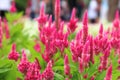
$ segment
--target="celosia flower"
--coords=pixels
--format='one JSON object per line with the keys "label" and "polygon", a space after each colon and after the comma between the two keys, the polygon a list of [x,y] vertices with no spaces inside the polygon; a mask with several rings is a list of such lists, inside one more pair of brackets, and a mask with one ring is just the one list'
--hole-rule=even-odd
{"label": "celosia flower", "polygon": [[45,14],[44,7],[44,3],[42,3],[42,5],[40,9],[40,14],[38,18],[36,19],[38,22],[39,31],[41,31],[41,30],[43,26],[47,21],[47,17],[49,17]]}
{"label": "celosia flower", "polygon": [[89,74],[86,74],[82,77],[85,79],[87,79],[88,75]]}
{"label": "celosia flower", "polygon": [[67,40],[68,36],[68,33],[63,33],[63,29],[64,23],[65,22],[61,23],[59,30],[55,35],[55,43],[56,47],[61,51],[62,54],[64,51],[64,49],[68,47],[68,38]]}
{"label": "celosia flower", "polygon": [[11,4],[10,11],[11,13],[15,13],[17,10],[15,5],[15,1],[12,1],[12,6]]}
{"label": "celosia flower", "polygon": [[28,62],[25,51],[23,49],[22,53],[22,57],[19,64],[18,65],[18,70],[22,73],[26,74],[27,71],[30,65],[30,62]]}
{"label": "celosia flower", "polygon": [[95,76],[93,76],[89,79],[91,80],[95,80]]}
{"label": "celosia flower", "polygon": [[78,57],[79,62],[78,60],[79,64],[79,71],[81,74],[84,70],[84,64],[83,59],[79,58]]}
{"label": "celosia flower", "polygon": [[16,51],[16,44],[12,44],[12,48],[10,53],[9,53],[8,57],[10,60],[14,60],[17,61],[19,57],[19,53],[17,52]]}
{"label": "celosia flower", "polygon": [[38,68],[36,64],[37,63],[32,63],[30,64],[28,69],[24,80],[42,80],[42,77]]}
{"label": "celosia flower", "polygon": [[110,52],[110,45],[104,52],[102,57],[100,59],[100,65],[98,69],[100,72],[104,69],[106,69],[108,63],[108,59]]}
{"label": "celosia flower", "polygon": [[86,10],[83,17],[83,23],[82,21],[83,27],[83,43],[85,44],[88,34],[88,12]]}
{"label": "celosia flower", "polygon": [[36,43],[34,47],[34,49],[38,52],[42,51],[41,50],[40,44],[38,43]]}
{"label": "celosia flower", "polygon": [[104,79],[105,80],[112,80],[112,64],[111,64],[107,71],[106,76]]}
{"label": "celosia flower", "polygon": [[68,24],[68,29],[69,33],[73,33],[77,27],[77,23],[78,19],[74,16],[76,16],[76,9],[74,7],[72,13],[71,18]]}
{"label": "celosia flower", "polygon": [[66,54],[64,58],[64,71],[65,75],[70,75],[70,69],[69,62],[67,54]]}
{"label": "celosia flower", "polygon": [[103,36],[103,24],[100,25],[99,34],[99,38],[100,40]]}
{"label": "celosia flower", "polygon": [[77,34],[74,41],[73,39],[70,44],[70,49],[72,53],[72,58],[74,62],[77,62],[78,61],[78,57],[82,58],[81,57],[83,45],[81,41],[83,40],[81,40],[82,36],[82,30],[80,30]]}
{"label": "celosia flower", "polygon": [[113,22],[113,27],[117,28],[117,30],[120,26],[119,15],[119,11],[117,9],[115,16],[115,18]]}
{"label": "celosia flower", "polygon": [[90,43],[91,42],[87,41],[84,46],[83,49],[82,54],[82,58],[85,66],[87,66],[88,63],[90,59],[90,53],[89,55],[90,49]]}
{"label": "celosia flower", "polygon": [[52,69],[52,61],[49,61],[46,68],[42,74],[42,79],[47,80],[54,80],[54,73]]}
{"label": "celosia flower", "polygon": [[0,18],[0,49],[2,46],[2,41],[3,35],[3,31],[1,23],[1,16]]}
{"label": "celosia flower", "polygon": [[4,19],[4,25],[6,36],[7,39],[11,38],[10,37],[9,27],[8,26],[7,21],[8,20]]}
{"label": "celosia flower", "polygon": [[42,58],[47,62],[49,62],[49,60],[51,60],[53,56],[57,51],[57,47],[56,49],[55,44],[54,40],[51,41],[46,44],[45,45],[46,48],[45,49],[44,54],[42,54]]}
{"label": "celosia flower", "polygon": [[60,22],[60,0],[55,0],[55,22],[57,30],[59,30]]}
{"label": "celosia flower", "polygon": [[94,65],[94,52],[93,48],[94,46],[93,41],[93,37],[91,35],[89,40],[90,42],[90,60]]}

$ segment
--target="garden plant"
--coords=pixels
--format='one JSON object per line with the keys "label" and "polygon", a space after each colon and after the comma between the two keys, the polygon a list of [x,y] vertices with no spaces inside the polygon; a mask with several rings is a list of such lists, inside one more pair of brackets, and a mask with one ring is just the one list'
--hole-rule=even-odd
{"label": "garden plant", "polygon": [[[112,22],[112,26],[105,30],[103,24],[100,24],[100,28],[98,33],[95,34],[97,35],[91,34],[89,33],[88,16],[87,9],[84,13],[82,20],[82,26],[77,25],[79,21],[76,15],[76,10],[74,7],[72,12],[70,21],[66,24],[65,22],[60,19],[60,0],[56,0],[55,3],[55,18],[54,22],[52,19],[52,15],[49,15],[45,14],[44,8],[44,4],[42,4],[39,17],[34,20],[37,21],[38,25],[38,31],[36,36],[28,36],[30,35],[25,33],[28,31],[24,29],[24,21],[22,16],[22,12],[16,13],[15,3],[13,3],[10,9],[10,12],[6,14],[6,19],[0,19],[0,80],[119,80],[120,78],[120,26],[119,13],[117,10],[114,21]],[[78,27],[82,27],[79,29],[78,31]]]}

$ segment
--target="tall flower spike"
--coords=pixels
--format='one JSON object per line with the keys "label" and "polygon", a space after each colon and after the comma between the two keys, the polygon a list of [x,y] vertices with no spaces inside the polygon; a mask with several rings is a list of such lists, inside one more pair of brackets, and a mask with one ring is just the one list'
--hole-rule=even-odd
{"label": "tall flower spike", "polygon": [[17,61],[19,57],[19,53],[17,52],[16,51],[16,44],[12,44],[12,48],[10,53],[9,53],[8,57],[10,60],[14,60]]}
{"label": "tall flower spike", "polygon": [[78,57],[79,67],[79,71],[81,74],[84,70],[84,64],[83,59],[79,58]]}
{"label": "tall flower spike", "polygon": [[11,38],[10,37],[9,27],[8,26],[7,21],[4,17],[4,25],[6,36],[7,39]]}
{"label": "tall flower spike", "polygon": [[99,39],[101,39],[103,35],[103,24],[100,24],[99,35]]}
{"label": "tall flower spike", "polygon": [[27,71],[30,65],[30,64],[27,59],[26,54],[24,50],[22,50],[22,57],[19,64],[18,65],[18,70],[22,73],[26,74]]}
{"label": "tall flower spike", "polygon": [[47,15],[45,13],[45,9],[44,11],[45,7],[44,9],[45,3],[43,2],[41,7],[40,10],[40,14],[38,18],[36,20],[38,21],[39,29],[40,31],[45,23],[46,23],[47,19]]}
{"label": "tall flower spike", "polygon": [[11,4],[10,11],[11,13],[15,13],[17,10],[15,5],[15,1],[12,1],[12,6]]}
{"label": "tall flower spike", "polygon": [[88,14],[87,10],[86,10],[83,17],[83,23],[82,21],[83,25],[83,43],[85,44],[88,34]]}
{"label": "tall flower spike", "polygon": [[90,57],[89,51],[90,49],[90,41],[87,41],[84,46],[83,49],[82,58],[84,62],[84,63],[86,66],[89,61]]}
{"label": "tall flower spike", "polygon": [[54,73],[52,69],[52,61],[49,61],[46,68],[43,73],[42,75],[42,79],[45,80],[54,80]]}
{"label": "tall flower spike", "polygon": [[1,16],[0,19],[0,49],[2,47],[2,43],[3,33],[1,22]]}
{"label": "tall flower spike", "polygon": [[60,22],[60,0],[56,0],[55,3],[55,22],[57,30],[59,30]]}
{"label": "tall flower spike", "polygon": [[73,8],[71,18],[69,23],[68,24],[68,29],[69,33],[74,32],[77,27],[77,23],[78,19],[76,17],[76,10],[77,9]]}
{"label": "tall flower spike", "polygon": [[28,69],[24,80],[42,80],[42,77],[38,68],[35,62],[33,63],[31,63]]}
{"label": "tall flower spike", "polygon": [[112,64],[111,64],[107,71],[106,76],[104,79],[105,80],[112,80]]}
{"label": "tall flower spike", "polygon": [[94,65],[94,53],[93,46],[94,46],[93,42],[93,38],[94,37],[90,36],[90,60]]}
{"label": "tall flower spike", "polygon": [[115,16],[115,18],[113,22],[113,26],[116,28],[119,28],[120,26],[119,15],[119,11],[117,9]]}
{"label": "tall flower spike", "polygon": [[64,73],[67,75],[71,74],[70,73],[70,69],[69,62],[67,54],[66,53],[64,60]]}

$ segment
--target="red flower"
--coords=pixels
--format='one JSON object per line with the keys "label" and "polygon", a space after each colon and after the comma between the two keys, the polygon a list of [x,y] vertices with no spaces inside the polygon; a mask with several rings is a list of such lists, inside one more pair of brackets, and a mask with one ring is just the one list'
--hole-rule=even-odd
{"label": "red flower", "polygon": [[35,47],[34,45],[34,49],[38,52],[42,51],[41,50],[40,44],[39,43],[36,43]]}
{"label": "red flower", "polygon": [[73,9],[70,21],[68,24],[68,29],[69,33],[73,33],[77,27],[77,23],[78,19],[74,16],[76,16],[76,9],[74,7]]}
{"label": "red flower", "polygon": [[13,0],[11,7],[10,6],[10,11],[11,13],[15,13],[17,10],[15,4],[15,2]]}
{"label": "red flower", "polygon": [[70,69],[69,62],[67,54],[66,54],[64,58],[64,72],[66,75],[70,75]]}
{"label": "red flower", "polygon": [[26,74],[27,71],[30,65],[30,64],[27,59],[25,51],[23,49],[22,53],[22,57],[19,64],[18,65],[18,70],[22,73]]}
{"label": "red flower", "polygon": [[54,73],[52,69],[52,61],[49,61],[46,68],[43,73],[42,75],[42,79],[47,80],[54,80]]}
{"label": "red flower", "polygon": [[107,71],[106,76],[104,79],[105,80],[112,80],[112,66],[111,64]]}
{"label": "red flower", "polygon": [[1,23],[1,16],[0,18],[0,49],[2,47],[2,43],[3,35],[3,31]]}
{"label": "red flower", "polygon": [[16,51],[16,44],[12,44],[12,49],[8,56],[8,57],[10,60],[14,60],[17,61],[19,57],[19,53],[17,52]]}

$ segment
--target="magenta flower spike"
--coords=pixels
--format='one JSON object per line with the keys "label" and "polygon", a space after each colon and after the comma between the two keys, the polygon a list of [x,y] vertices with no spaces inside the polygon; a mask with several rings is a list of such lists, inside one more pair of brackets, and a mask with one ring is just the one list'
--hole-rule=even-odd
{"label": "magenta flower spike", "polygon": [[18,65],[18,69],[21,73],[26,74],[27,71],[30,65],[30,62],[28,62],[26,54],[24,50],[22,50],[22,57],[19,64]]}
{"label": "magenta flower spike", "polygon": [[49,61],[46,68],[42,74],[42,79],[45,80],[54,80],[54,73],[52,69],[52,61]]}
{"label": "magenta flower spike", "polygon": [[36,43],[34,47],[34,49],[38,52],[42,51],[41,50],[40,44],[38,43]]}
{"label": "magenta flower spike", "polygon": [[57,30],[59,30],[60,24],[60,0],[55,0],[55,22]]}
{"label": "magenta flower spike", "polygon": [[115,16],[115,18],[113,22],[113,26],[116,28],[119,28],[120,26],[119,13],[119,11],[117,9]]}
{"label": "magenta flower spike", "polygon": [[103,24],[100,24],[99,34],[99,38],[100,40],[103,36]]}
{"label": "magenta flower spike", "polygon": [[45,4],[43,2],[42,5],[40,9],[40,14],[38,18],[35,19],[38,21],[39,30],[41,31],[42,28],[47,21],[48,16],[45,14],[45,9],[44,11],[45,7],[44,9]]}
{"label": "magenta flower spike", "polygon": [[111,64],[107,71],[106,76],[104,79],[105,80],[112,80],[112,64]]}
{"label": "magenta flower spike", "polygon": [[85,44],[88,34],[88,14],[87,10],[86,10],[83,17],[83,23],[82,21],[83,27],[83,43]]}
{"label": "magenta flower spike", "polygon": [[10,33],[7,21],[4,17],[4,26],[6,35],[6,39],[9,39],[10,37]]}
{"label": "magenta flower spike", "polygon": [[29,67],[25,76],[25,79],[23,80],[42,80],[42,77],[38,68],[36,64],[37,63],[31,63],[29,66]]}
{"label": "magenta flower spike", "polygon": [[68,29],[69,33],[73,33],[77,27],[77,23],[78,19],[76,17],[76,10],[77,9],[73,8],[71,18],[69,23],[68,24]]}
{"label": "magenta flower spike", "polygon": [[10,60],[14,60],[17,61],[19,57],[19,53],[17,52],[16,51],[16,44],[12,44],[12,48],[10,53],[9,53],[8,57]]}
{"label": "magenta flower spike", "polygon": [[89,55],[90,47],[90,41],[87,41],[84,46],[83,49],[82,58],[83,60],[85,65],[87,65],[90,59],[90,53]]}
{"label": "magenta flower spike", "polygon": [[79,67],[79,71],[80,73],[84,72],[84,63],[83,59],[79,58],[78,57]]}
{"label": "magenta flower spike", "polygon": [[94,48],[93,38],[94,37],[90,36],[90,60],[94,65],[94,53],[93,46]]}
{"label": "magenta flower spike", "polygon": [[1,23],[1,16],[0,18],[0,49],[2,47],[2,43],[3,35],[3,31]]}
{"label": "magenta flower spike", "polygon": [[67,54],[66,53],[64,60],[64,71],[65,75],[70,75],[70,69],[69,62]]}
{"label": "magenta flower spike", "polygon": [[12,1],[12,6],[11,4],[10,11],[11,13],[15,13],[17,11],[15,3],[15,1]]}

